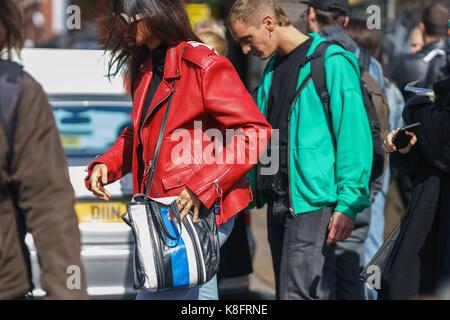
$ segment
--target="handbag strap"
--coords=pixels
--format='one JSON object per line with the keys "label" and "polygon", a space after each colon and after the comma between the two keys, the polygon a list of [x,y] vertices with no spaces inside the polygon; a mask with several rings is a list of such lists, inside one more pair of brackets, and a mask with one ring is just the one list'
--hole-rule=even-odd
{"label": "handbag strap", "polygon": [[170,96],[168,102],[167,106],[162,123],[155,151],[154,156],[149,169],[148,176],[147,184],[145,194],[147,196],[149,196],[150,191],[153,180],[154,174],[159,156],[160,151],[168,118],[169,112],[171,105],[173,96],[176,90],[176,80],[174,80],[173,89],[174,90]]}

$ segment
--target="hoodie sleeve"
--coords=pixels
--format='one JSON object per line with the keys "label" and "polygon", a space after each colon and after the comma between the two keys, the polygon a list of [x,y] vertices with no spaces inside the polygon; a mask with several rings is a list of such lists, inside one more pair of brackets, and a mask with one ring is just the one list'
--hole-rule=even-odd
{"label": "hoodie sleeve", "polygon": [[[369,183],[371,174],[373,155],[372,139],[368,120],[363,102],[360,86],[359,72],[357,68],[356,57],[348,57],[343,54],[338,54],[330,57],[326,60],[327,82],[331,99],[330,104],[334,134],[337,142],[336,159],[337,205],[335,211],[340,212],[353,219],[362,211],[370,205]],[[354,63],[350,62],[354,59]]]}

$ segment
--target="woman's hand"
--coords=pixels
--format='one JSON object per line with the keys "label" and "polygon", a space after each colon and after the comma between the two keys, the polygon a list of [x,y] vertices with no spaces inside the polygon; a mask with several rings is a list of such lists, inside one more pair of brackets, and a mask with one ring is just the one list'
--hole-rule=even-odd
{"label": "woman's hand", "polygon": [[108,181],[108,167],[104,164],[98,164],[94,166],[90,179],[90,184],[91,190],[96,197],[106,201],[110,201],[111,195],[104,187]]}
{"label": "woman's hand", "polygon": [[181,193],[178,198],[177,197],[176,203],[181,214],[181,219],[184,219],[191,209],[194,207],[193,212],[193,222],[197,221],[202,203],[201,202],[196,195],[187,188],[185,188]]}
{"label": "woman's hand", "polygon": [[417,142],[417,138],[415,134],[407,131],[406,134],[411,137],[409,144],[404,148],[399,150],[397,150],[397,149],[393,143],[393,139],[400,129],[395,129],[397,130],[392,130],[386,137],[384,141],[383,147],[386,153],[392,153],[398,151],[402,154],[406,154],[410,152],[412,148]]}

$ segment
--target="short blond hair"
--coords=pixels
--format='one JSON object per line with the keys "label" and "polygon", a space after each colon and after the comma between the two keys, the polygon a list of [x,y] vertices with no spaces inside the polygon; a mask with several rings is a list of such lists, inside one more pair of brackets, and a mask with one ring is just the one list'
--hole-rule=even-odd
{"label": "short blond hair", "polygon": [[199,22],[193,27],[195,34],[199,37],[202,42],[216,50],[219,54],[223,56],[227,56],[228,52],[228,43],[226,37],[226,30],[224,26],[216,21],[211,19],[207,19]]}
{"label": "short blond hair", "polygon": [[227,23],[231,26],[234,22],[239,21],[247,25],[258,25],[262,16],[267,14],[273,16],[279,26],[288,26],[292,24],[290,20],[276,0],[237,0],[233,5],[230,11],[227,19]]}
{"label": "short blond hair", "polygon": [[226,39],[225,39],[219,34],[213,31],[209,30],[205,31],[203,31],[197,34],[197,35],[202,41],[202,42],[216,50],[219,54],[223,56],[227,56],[228,52],[228,45]]}

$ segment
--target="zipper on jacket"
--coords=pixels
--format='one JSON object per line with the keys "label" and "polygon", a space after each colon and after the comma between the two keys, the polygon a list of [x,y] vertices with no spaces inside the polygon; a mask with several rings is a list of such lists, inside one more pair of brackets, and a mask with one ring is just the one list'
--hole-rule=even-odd
{"label": "zipper on jacket", "polygon": [[[223,210],[223,193],[222,189],[219,184],[220,180],[226,176],[231,170],[231,168],[227,168],[224,173],[223,173],[217,178],[212,182],[212,186],[215,190],[215,195],[216,193],[219,197],[219,215],[222,216]],[[212,187],[210,183],[207,184],[198,189],[196,193],[200,193],[208,187]],[[217,202],[217,198],[216,197],[215,203]],[[216,215],[216,211],[214,209],[215,213]]]}
{"label": "zipper on jacket", "polygon": [[[143,142],[142,132],[145,124],[148,119],[152,114],[154,110],[155,110],[168,99],[174,94],[174,91],[173,91],[165,98],[154,107],[152,111],[147,114],[143,122],[142,121],[142,126],[140,127],[139,132],[140,143],[142,144]],[[150,163],[151,165],[151,160]],[[143,158],[143,155],[142,156]]]}
{"label": "zipper on jacket", "polygon": [[291,104],[288,115],[288,134],[287,153],[288,181],[289,197],[290,209],[289,207],[290,214],[294,217],[296,216],[293,208],[292,191],[290,173],[291,175],[290,166],[290,123],[291,115],[294,105],[295,102],[300,95],[302,90],[303,90],[312,78],[312,74],[308,75],[310,76],[307,76],[300,86]]}
{"label": "zipper on jacket", "polygon": [[[153,160],[150,160],[143,173],[144,180],[142,181],[141,188],[143,189],[143,193],[145,193],[148,181],[148,175],[150,174],[150,170],[152,166]],[[160,191],[159,193],[157,186],[155,189],[158,198],[159,196],[160,198]],[[150,196],[151,187],[149,190],[149,194],[146,194],[147,197],[151,197]],[[156,171],[156,168],[155,169]]]}
{"label": "zipper on jacket", "polygon": [[[225,172],[220,175],[220,176],[213,181],[212,185],[214,187],[218,186],[218,184],[222,178],[228,174],[231,170],[231,168],[227,168]],[[201,192],[208,187],[212,186],[211,185],[212,184],[208,183],[207,184],[197,189],[197,193],[199,193]]]}
{"label": "zipper on jacket", "polygon": [[155,106],[152,111],[148,113],[145,117],[143,123],[142,121],[142,126],[141,126],[139,131],[139,135],[141,139],[142,142],[142,130],[145,124],[148,119],[152,114],[154,110],[155,110],[168,99],[173,95],[174,91],[173,91],[166,97]]}

